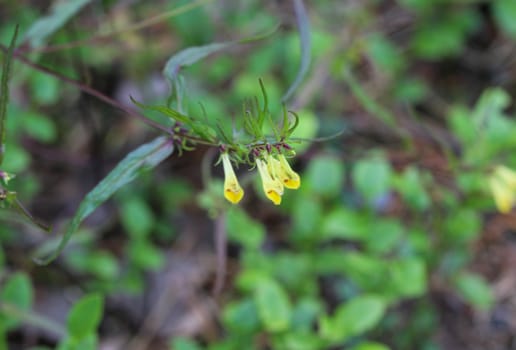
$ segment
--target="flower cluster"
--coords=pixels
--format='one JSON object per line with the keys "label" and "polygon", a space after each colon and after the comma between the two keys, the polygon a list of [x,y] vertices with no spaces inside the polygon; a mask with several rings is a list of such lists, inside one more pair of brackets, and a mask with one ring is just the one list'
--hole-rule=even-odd
{"label": "flower cluster", "polygon": [[[263,190],[267,198],[271,200],[276,205],[280,204],[284,192],[284,188],[291,189],[299,189],[301,182],[299,175],[292,170],[284,155],[280,154],[274,155],[270,152],[263,152],[255,155],[255,162],[262,181]],[[224,151],[221,155],[225,175],[224,188],[224,196],[231,203],[236,204],[243,198],[244,192],[237,179],[231,164],[228,153]]]}
{"label": "flower cluster", "polygon": [[496,206],[501,213],[509,213],[511,210],[516,200],[516,172],[502,165],[496,166],[489,179],[489,185],[495,201]]}

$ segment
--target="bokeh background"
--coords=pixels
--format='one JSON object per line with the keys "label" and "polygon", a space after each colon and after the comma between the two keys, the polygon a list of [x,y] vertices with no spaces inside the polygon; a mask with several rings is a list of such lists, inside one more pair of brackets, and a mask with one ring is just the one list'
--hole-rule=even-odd
{"label": "bokeh background", "polygon": [[[0,349],[35,349],[313,350],[340,349],[369,350],[400,349],[449,350],[512,349],[516,347],[516,215],[498,212],[488,185],[497,164],[516,169],[516,128],[512,98],[516,85],[516,3],[512,0],[380,0],[304,1],[309,20],[311,66],[287,105],[301,117],[293,137],[318,140],[292,144],[298,155],[290,161],[303,180],[300,190],[286,193],[280,206],[275,206],[262,195],[258,175],[243,165],[237,172],[247,194],[237,207],[225,202],[222,193],[223,176],[216,149],[200,145],[181,154],[176,153],[123,188],[85,220],[58,258],[46,267],[36,264],[32,258],[52,252],[83,199],[128,153],[163,133],[98,97],[107,96],[119,105],[136,110],[129,97],[148,104],[165,105],[172,91],[162,72],[167,61],[183,49],[273,32],[265,38],[221,50],[181,70],[185,83],[184,110],[196,116],[205,108],[207,121],[229,123],[241,117],[243,101],[261,95],[258,79],[263,79],[273,115],[281,115],[281,98],[297,76],[303,57],[294,1],[222,0],[205,1],[139,0],[65,1],[0,0],[0,39],[3,63],[16,25],[21,26],[11,70],[7,125],[7,151],[0,169],[17,175],[8,185],[35,218],[52,226],[52,233],[45,232],[5,202],[0,212]],[[165,127],[169,121],[159,114],[138,110]],[[53,73],[77,80],[82,86],[71,84]],[[509,200],[516,188],[506,186]]]}

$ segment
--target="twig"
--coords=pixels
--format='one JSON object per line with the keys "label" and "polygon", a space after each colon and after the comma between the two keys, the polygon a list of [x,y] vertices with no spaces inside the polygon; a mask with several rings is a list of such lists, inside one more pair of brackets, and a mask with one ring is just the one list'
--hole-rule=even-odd
{"label": "twig", "polygon": [[58,335],[62,338],[66,336],[67,332],[61,325],[57,323],[52,320],[42,316],[29,311],[22,310],[14,305],[4,302],[0,302],[0,311],[12,317],[21,321],[52,332]]}
{"label": "twig", "polygon": [[213,289],[213,293],[216,297],[221,293],[224,286],[224,284],[227,266],[227,243],[226,220],[226,213],[222,212],[215,221],[215,233],[214,231],[215,238],[216,260],[217,261],[215,281]]}
{"label": "twig", "polygon": [[[92,96],[110,105],[123,111],[129,115],[156,129],[158,129],[168,134],[172,134],[171,130],[164,126],[140,114],[134,110],[126,106],[79,81],[72,79],[50,69],[39,64],[33,62],[16,51],[12,54],[16,59],[28,66],[41,72],[45,73],[73,86],[75,86],[83,92]],[[7,48],[3,45],[0,44],[0,50],[7,53]]]}

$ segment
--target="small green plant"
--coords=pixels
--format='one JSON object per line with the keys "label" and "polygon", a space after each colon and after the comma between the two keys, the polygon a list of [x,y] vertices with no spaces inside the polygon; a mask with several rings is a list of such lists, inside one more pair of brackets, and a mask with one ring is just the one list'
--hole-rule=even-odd
{"label": "small green plant", "polygon": [[[143,2],[128,5],[112,1],[97,3],[81,0],[57,3],[40,16],[30,0],[8,4],[11,16],[1,15],[2,67],[0,107],[0,350],[39,342],[25,335],[24,324],[43,329],[54,336],[44,342],[62,350],[95,350],[121,328],[126,345],[135,339],[176,350],[328,350],[444,349],[434,334],[450,323],[439,297],[466,306],[468,323],[472,313],[487,314],[498,301],[489,284],[494,278],[478,266],[478,251],[483,251],[483,234],[493,221],[508,222],[516,199],[515,124],[509,91],[476,82],[494,70],[493,81],[510,80],[508,66],[488,57],[515,37],[512,0],[478,4],[437,0],[321,4],[312,2],[308,12],[301,1],[265,5],[254,0],[233,7],[204,0],[186,2],[173,10]],[[169,310],[154,299],[155,294],[172,298],[167,283],[184,270],[196,281],[195,288],[177,282],[188,295],[173,312],[172,322],[194,309],[180,326],[165,327]],[[59,290],[61,299],[70,298],[66,320],[61,325],[36,312],[39,289]],[[56,218],[55,231],[64,235],[46,235],[37,228],[49,229],[30,213]],[[134,119],[116,119],[104,107],[113,107]],[[127,296],[131,300],[128,311],[112,303]],[[64,202],[46,206],[49,198],[62,196]],[[483,67],[479,79],[473,73],[478,65]],[[117,85],[99,88],[99,80]],[[164,313],[156,317],[146,306]],[[293,17],[285,11],[292,3]],[[14,208],[25,220],[11,214]],[[219,32],[236,39],[220,38]]]}

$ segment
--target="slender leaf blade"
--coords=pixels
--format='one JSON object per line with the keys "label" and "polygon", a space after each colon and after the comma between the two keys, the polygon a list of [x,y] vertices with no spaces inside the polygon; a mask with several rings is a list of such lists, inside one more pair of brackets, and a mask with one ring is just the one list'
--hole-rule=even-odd
{"label": "slender leaf blade", "polygon": [[5,151],[5,124],[7,112],[7,105],[9,101],[9,87],[8,85],[12,59],[14,48],[15,46],[19,28],[20,27],[16,26],[13,36],[3,63],[1,81],[0,104],[0,165],[2,164]]}
{"label": "slender leaf blade", "polygon": [[166,64],[163,71],[164,76],[170,81],[172,87],[177,78],[181,68],[191,65],[213,53],[226,49],[236,44],[236,41],[227,41],[229,42],[214,43],[202,46],[190,47],[179,52],[171,57]]}
{"label": "slender leaf blade", "polygon": [[166,137],[159,137],[154,140],[141,146],[127,155],[92,191],[88,193],[81,203],[66,231],[56,251],[47,257],[36,257],[35,261],[40,264],[44,265],[49,263],[55,259],[62,251],[71,237],[77,230],[84,219],[85,219],[99,206],[111,197],[115,192],[135,179],[141,173],[155,167],[167,158],[173,151],[174,147],[172,141]]}
{"label": "slender leaf blade", "polygon": [[180,51],[169,58],[163,70],[163,74],[169,81],[172,89],[174,88],[176,80],[178,79],[181,68],[189,66],[199,61],[212,54],[229,48],[238,44],[242,44],[260,40],[268,37],[274,33],[280,26],[275,26],[272,30],[264,33],[231,41],[221,42],[198,46],[190,47]]}
{"label": "slender leaf blade", "polygon": [[29,41],[32,48],[40,47],[44,44],[47,38],[64,26],[67,21],[81,10],[85,6],[92,0],[75,0],[73,1],[62,1],[56,2],[53,6],[50,14],[39,19],[25,33],[23,41]]}

